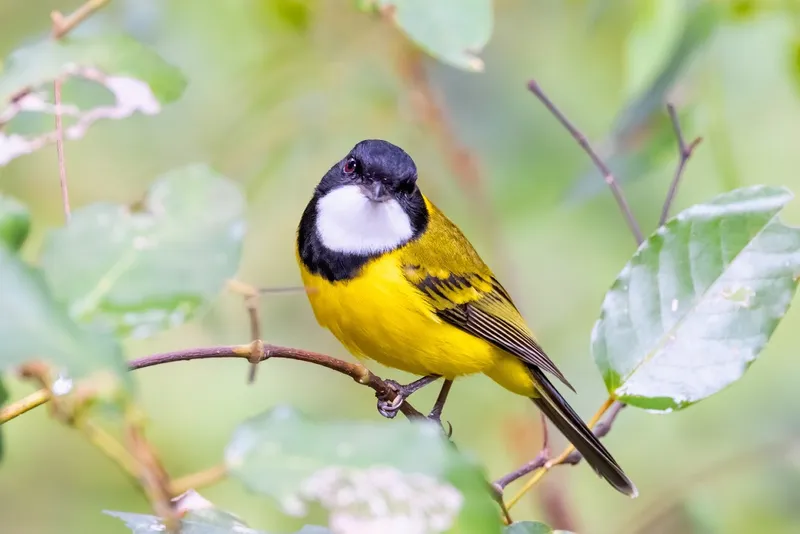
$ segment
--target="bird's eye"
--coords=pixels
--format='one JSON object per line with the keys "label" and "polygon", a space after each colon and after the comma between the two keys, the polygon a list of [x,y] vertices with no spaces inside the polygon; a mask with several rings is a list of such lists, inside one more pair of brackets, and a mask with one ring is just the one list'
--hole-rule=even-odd
{"label": "bird's eye", "polygon": [[345,162],[343,166],[343,172],[348,175],[352,174],[356,171],[358,166],[357,161],[353,158],[348,158]]}

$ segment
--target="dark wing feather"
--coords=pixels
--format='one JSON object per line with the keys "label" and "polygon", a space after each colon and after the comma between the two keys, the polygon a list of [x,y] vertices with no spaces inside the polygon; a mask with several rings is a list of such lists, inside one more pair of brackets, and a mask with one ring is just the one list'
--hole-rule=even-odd
{"label": "dark wing feather", "polygon": [[[525,362],[552,374],[574,391],[573,387],[532,336],[528,329],[519,325],[521,318],[517,309],[497,280],[490,277],[491,290],[485,292],[477,291],[478,299],[457,305],[450,300],[451,306],[436,306],[436,314],[443,320],[516,356]],[[448,301],[447,295],[452,292],[452,286],[447,280],[430,276],[425,277],[418,287],[441,303],[442,298]],[[470,276],[463,276],[459,278],[469,280]]]}
{"label": "dark wing feather", "polygon": [[519,358],[528,364],[540,368],[556,377],[574,390],[561,372],[537,343],[507,291],[502,286],[457,227],[426,199],[426,206],[429,212],[428,230],[400,250],[401,261],[406,279],[419,289],[440,319],[470,334],[482,339]]}

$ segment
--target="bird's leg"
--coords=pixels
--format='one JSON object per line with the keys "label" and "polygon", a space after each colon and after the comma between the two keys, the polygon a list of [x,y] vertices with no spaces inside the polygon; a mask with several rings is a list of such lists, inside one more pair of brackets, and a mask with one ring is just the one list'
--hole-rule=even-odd
{"label": "bird's leg", "polygon": [[427,385],[439,379],[440,375],[428,375],[406,385],[401,385],[394,380],[383,380],[396,394],[393,399],[387,400],[385,395],[375,394],[378,399],[377,408],[380,414],[387,418],[394,418],[405,399],[415,392]]}
{"label": "bird's leg", "polygon": [[444,382],[442,387],[428,418],[439,423],[441,422],[441,415],[446,401],[453,383],[453,379],[446,379]]}

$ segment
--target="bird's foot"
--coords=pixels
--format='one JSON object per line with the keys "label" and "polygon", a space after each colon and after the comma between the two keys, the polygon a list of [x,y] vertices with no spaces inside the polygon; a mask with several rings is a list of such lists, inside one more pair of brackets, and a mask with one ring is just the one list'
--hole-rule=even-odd
{"label": "bird's foot", "polygon": [[409,392],[407,387],[400,384],[393,380],[387,379],[383,381],[387,386],[387,390],[381,393],[376,392],[376,397],[378,398],[377,405],[378,412],[383,416],[390,419],[394,418],[405,400],[413,391]]}
{"label": "bird's foot", "polygon": [[387,386],[387,390],[380,393],[376,392],[376,396],[378,399],[377,408],[380,414],[385,417],[390,419],[394,418],[405,400],[412,394],[427,385],[437,380],[440,376],[432,375],[428,375],[406,385],[401,385],[396,381],[387,379],[383,381]]}

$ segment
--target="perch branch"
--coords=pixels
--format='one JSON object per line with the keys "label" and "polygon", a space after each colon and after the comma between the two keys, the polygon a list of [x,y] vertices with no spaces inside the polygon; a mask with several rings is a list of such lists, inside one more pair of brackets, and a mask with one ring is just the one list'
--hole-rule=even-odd
{"label": "perch branch", "polygon": [[677,166],[664,203],[658,226],[662,226],[666,221],[669,216],[670,209],[675,199],[678,187],[686,165],[696,148],[702,140],[702,137],[697,137],[687,145],[684,138],[677,113],[673,104],[667,104],[667,108],[674,130],[677,142],[679,158]]}
{"label": "perch branch", "polygon": [[[196,348],[151,355],[129,362],[129,370],[136,370],[172,362],[219,358],[239,358],[250,359],[254,345],[260,343],[262,347],[260,361],[272,358],[287,359],[306,362],[328,368],[350,377],[356,382],[373,390],[379,395],[391,400],[396,396],[396,392],[379,377],[360,364],[348,362],[322,354],[300,349],[264,344],[259,340],[249,344],[215,347]],[[0,425],[49,400],[51,395],[45,390],[39,390],[22,399],[7,406],[0,412]],[[425,417],[409,403],[404,401],[399,410],[410,419]]]}
{"label": "perch branch", "polygon": [[[397,394],[384,381],[361,364],[348,362],[322,354],[300,349],[264,344],[260,361],[272,358],[296,360],[322,366],[348,376],[358,383],[372,389],[379,395],[385,395],[389,401]],[[134,370],[172,362],[211,358],[250,358],[252,350],[252,344],[192,349],[153,355],[129,362],[129,369]],[[407,402],[403,402],[400,409],[408,418],[424,418],[424,416]]]}

